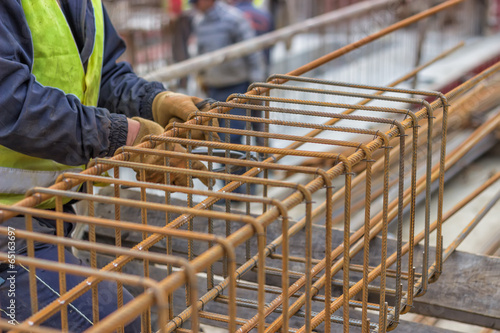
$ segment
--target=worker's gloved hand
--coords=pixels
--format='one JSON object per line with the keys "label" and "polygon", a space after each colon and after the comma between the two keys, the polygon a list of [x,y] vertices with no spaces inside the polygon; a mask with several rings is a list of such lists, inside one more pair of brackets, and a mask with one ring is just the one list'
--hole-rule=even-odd
{"label": "worker's gloved hand", "polygon": [[[157,94],[153,102],[153,119],[160,125],[169,129],[172,127],[174,122],[184,122],[192,119],[197,111],[208,111],[213,100],[206,100],[193,96],[188,96],[183,94],[167,91]],[[209,140],[210,137],[208,132],[197,130],[191,130],[191,138],[198,140]],[[211,118],[212,120],[212,126],[218,127],[218,122],[216,118],[212,118],[205,117],[201,119],[203,125],[209,125]],[[220,140],[216,132],[212,132],[212,140],[219,141]]]}
{"label": "worker's gloved hand", "polygon": [[[133,144],[133,145],[137,145],[143,142],[150,135],[161,135],[165,130],[158,123],[139,117],[134,117],[131,119],[138,121],[141,125],[137,136]],[[130,158],[130,162],[140,162],[148,164],[159,165],[164,166],[165,156],[153,155],[145,155],[141,158],[139,154]],[[164,183],[165,172],[149,171],[145,170],[145,182]],[[170,180],[169,184],[181,186],[188,186],[188,176],[183,174],[175,173],[170,173]],[[172,143],[160,143],[154,149],[165,150],[165,146],[169,150],[179,152],[187,152],[180,144]],[[180,158],[170,157],[169,162],[170,166],[180,168],[188,168],[188,160]],[[207,169],[205,165],[199,161],[195,160],[191,160],[191,170],[199,170],[206,171]],[[208,187],[208,179],[203,177],[199,179]],[[135,170],[137,180],[140,180],[140,170]]]}

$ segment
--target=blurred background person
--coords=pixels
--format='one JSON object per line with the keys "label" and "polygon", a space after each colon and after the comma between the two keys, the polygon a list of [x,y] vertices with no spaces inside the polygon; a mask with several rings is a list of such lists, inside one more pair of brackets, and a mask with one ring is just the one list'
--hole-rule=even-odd
{"label": "blurred background person", "polygon": [[[218,0],[189,0],[197,14],[193,20],[193,29],[197,42],[198,54],[205,54],[248,39],[255,37],[256,33],[242,11],[230,5]],[[263,52],[256,52],[244,57],[226,61],[222,64],[211,67],[199,75],[200,83],[209,97],[219,101],[225,101],[230,94],[237,93],[245,93],[250,83],[265,80],[265,69]],[[231,128],[240,129],[245,129],[245,121],[231,120]],[[230,134],[230,143],[243,144],[241,135]],[[242,109],[233,109],[230,114],[241,115],[246,115],[246,111]],[[260,116],[254,112],[253,116]],[[223,120],[220,126],[224,126]]]}
{"label": "blurred background person", "polygon": [[[265,34],[274,30],[274,23],[270,13],[262,8],[256,6],[253,0],[233,0],[232,4],[243,12],[245,16],[250,23],[256,34],[258,36]],[[266,78],[269,74],[270,60],[270,53],[271,49],[267,47],[263,52],[265,67],[265,72]]]}
{"label": "blurred background person", "polygon": [[[191,10],[189,8],[188,0],[168,0],[170,19],[171,17],[172,31],[172,58],[175,63],[189,59],[188,42],[189,38],[192,32],[192,19],[193,15]],[[187,90],[187,77],[179,79],[178,85],[179,89]]]}
{"label": "blurred background person", "polygon": [[[205,54],[255,37],[256,33],[242,11],[235,7],[218,0],[189,0],[196,12],[193,22],[193,29],[197,42],[198,54]],[[200,74],[200,83],[209,98],[219,101],[225,101],[232,93],[245,93],[250,83],[264,81],[266,77],[265,71],[264,56],[262,52],[256,52],[244,57],[225,61],[219,65],[213,66]],[[246,121],[230,120],[230,127],[234,129],[246,129]],[[229,140],[232,144],[246,144],[241,135],[231,134]],[[234,115],[246,115],[246,110],[235,108],[229,112]],[[247,193],[246,185],[242,185],[233,192],[237,193]],[[252,123],[252,130],[263,130],[260,123]],[[256,118],[261,116],[261,111],[252,111],[251,115]],[[242,168],[232,172],[236,174],[243,174],[246,170]],[[220,126],[225,127],[225,121],[221,119]],[[221,135],[221,140],[226,140],[225,136]],[[254,192],[252,187],[249,192]]]}

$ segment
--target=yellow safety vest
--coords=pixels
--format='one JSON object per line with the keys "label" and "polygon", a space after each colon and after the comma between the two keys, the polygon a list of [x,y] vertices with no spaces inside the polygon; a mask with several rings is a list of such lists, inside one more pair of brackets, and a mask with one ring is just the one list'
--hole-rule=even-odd
{"label": "yellow safety vest", "polygon": [[[85,70],[80,57],[79,51],[70,28],[57,0],[22,0],[22,5],[30,31],[33,45],[33,65],[31,71],[37,82],[44,86],[60,89],[63,93],[76,95],[85,106],[97,106],[100,85],[104,47],[104,26],[102,5],[101,0],[92,0],[95,25],[94,47]],[[27,156],[0,145],[0,203],[11,205],[23,199],[26,191],[35,186],[47,187],[53,184],[58,176],[64,172],[73,171],[80,171],[86,166],[67,166],[51,160]],[[38,208],[51,208],[55,207],[53,198],[41,204]]]}
{"label": "yellow safety vest", "polygon": [[264,4],[264,0],[253,0],[253,2],[254,6],[258,8],[262,8]]}

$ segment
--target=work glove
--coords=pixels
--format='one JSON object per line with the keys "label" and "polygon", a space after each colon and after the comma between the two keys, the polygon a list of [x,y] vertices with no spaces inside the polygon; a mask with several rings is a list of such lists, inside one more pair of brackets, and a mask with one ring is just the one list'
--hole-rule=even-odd
{"label": "work glove", "polygon": [[[131,119],[138,121],[140,124],[140,128],[137,136],[133,144],[134,146],[139,144],[146,140],[149,135],[160,135],[164,133],[164,128],[157,123],[140,117],[134,117]],[[145,182],[164,183],[165,173],[156,171],[149,171],[145,170]],[[168,184],[188,187],[188,177],[187,175],[170,172],[170,183]],[[143,155],[142,159],[142,163],[164,166],[165,157],[157,155]],[[186,149],[179,144],[175,143],[158,143],[155,149],[164,150],[167,148],[167,150],[179,152],[186,152]],[[182,168],[188,169],[188,159],[170,157],[169,162],[171,167]],[[191,160],[191,170],[197,170],[206,171],[207,169],[205,165],[199,161],[195,160]],[[141,162],[141,156],[138,154],[130,158],[130,162]],[[200,181],[208,187],[208,179],[201,176]],[[136,173],[136,179],[140,181],[140,170],[134,170]]]}
{"label": "work glove", "polygon": [[[158,94],[154,99],[152,108],[154,121],[155,121],[163,127],[169,129],[172,127],[174,122],[184,122],[189,120],[195,116],[195,112],[200,111],[206,112],[206,111],[210,110],[210,103],[206,103],[206,100],[193,96],[188,96],[183,94],[166,91]],[[209,133],[201,130],[191,130],[191,138],[198,140],[210,140]],[[203,117],[202,120],[203,125],[210,125],[210,119],[212,119],[212,126],[218,127],[218,122],[216,118]],[[216,132],[212,132],[212,140],[216,141],[220,141],[220,140]]]}

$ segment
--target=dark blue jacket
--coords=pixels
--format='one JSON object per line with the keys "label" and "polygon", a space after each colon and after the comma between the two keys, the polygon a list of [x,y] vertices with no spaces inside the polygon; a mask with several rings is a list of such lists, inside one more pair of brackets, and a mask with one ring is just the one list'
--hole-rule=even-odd
{"label": "dark blue jacket", "polygon": [[[127,128],[126,117],[139,116],[152,120],[152,102],[157,93],[165,89],[161,83],[145,81],[136,75],[128,63],[116,62],[125,49],[125,44],[116,32],[104,9],[105,42],[101,83],[98,107],[84,107],[76,96],[64,94],[61,90],[43,86],[36,81],[30,70],[33,64],[33,51],[31,37],[20,0],[0,1],[0,144],[23,154],[52,160],[69,165],[81,165],[96,157],[112,156],[116,149],[126,144]],[[61,0],[63,11],[74,36],[84,67],[92,51],[94,20],[91,7],[91,0]]]}

